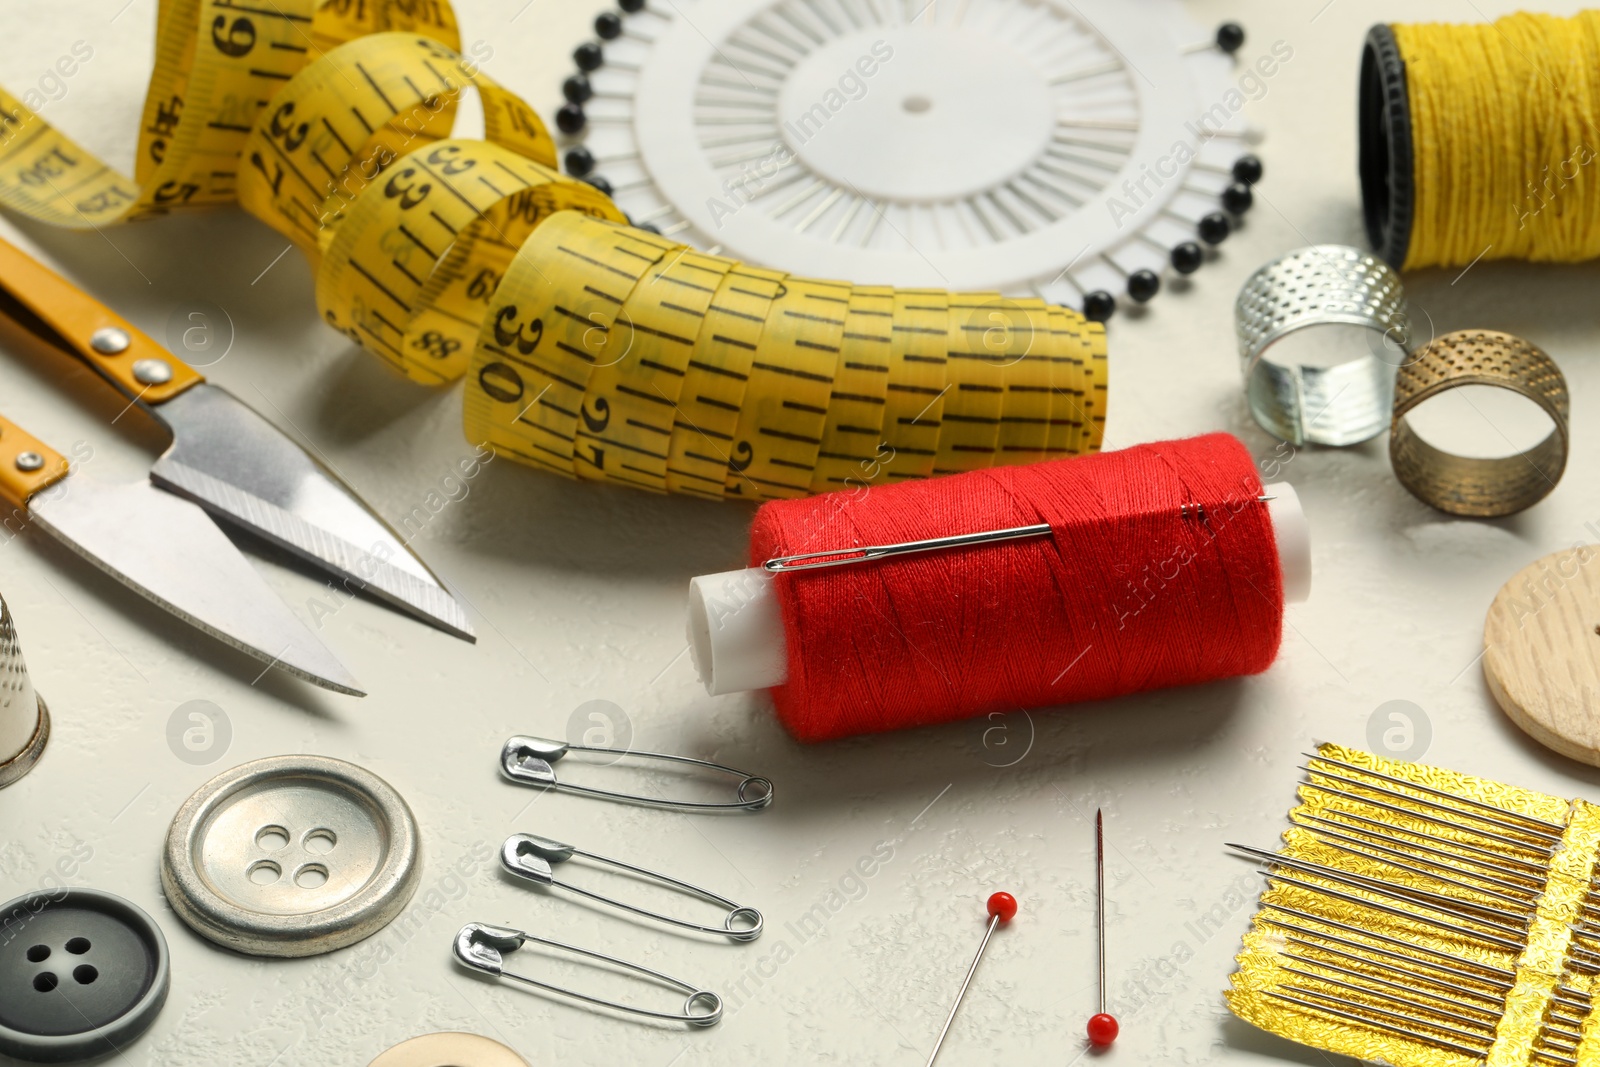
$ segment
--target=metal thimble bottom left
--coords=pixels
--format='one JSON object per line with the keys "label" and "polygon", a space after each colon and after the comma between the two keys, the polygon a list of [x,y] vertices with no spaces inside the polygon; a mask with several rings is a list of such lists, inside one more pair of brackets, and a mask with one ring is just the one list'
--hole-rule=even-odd
{"label": "metal thimble bottom left", "polygon": [[0,596],[0,788],[8,786],[23,777],[37,762],[46,746],[50,731],[50,720],[45,701],[35,693],[21,651],[14,624],[4,600]]}

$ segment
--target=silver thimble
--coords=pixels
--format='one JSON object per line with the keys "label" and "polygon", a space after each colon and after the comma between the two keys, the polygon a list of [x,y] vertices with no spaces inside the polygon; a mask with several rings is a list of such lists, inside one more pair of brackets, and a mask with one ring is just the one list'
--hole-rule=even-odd
{"label": "silver thimble", "polygon": [[1349,246],[1319,245],[1298,250],[1260,267],[1241,288],[1235,307],[1238,343],[1247,398],[1256,421],[1273,435],[1295,444],[1352,445],[1376,436],[1389,425],[1396,373],[1412,348],[1403,289],[1398,275],[1383,261]]}
{"label": "silver thimble", "polygon": [[44,750],[50,731],[50,721],[45,703],[34,691],[23,657],[13,621],[4,600],[0,596],[0,788],[10,785],[25,775],[37,761]]}

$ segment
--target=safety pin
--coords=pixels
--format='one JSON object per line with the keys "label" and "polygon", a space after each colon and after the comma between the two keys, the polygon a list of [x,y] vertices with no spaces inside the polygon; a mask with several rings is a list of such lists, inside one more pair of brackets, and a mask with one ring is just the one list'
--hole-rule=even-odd
{"label": "safety pin", "polygon": [[[587,1003],[644,1017],[708,1028],[720,1022],[724,1003],[719,995],[647,967],[594,951],[535,936],[519,930],[480,923],[469,923],[457,933],[454,943],[454,953],[460,964],[495,977],[508,979]],[[688,994],[682,1013],[661,1012],[608,1000],[544,982],[526,975],[505,970],[503,953],[519,950],[531,942],[603,962],[650,978]],[[708,1010],[696,1013],[697,1006]]]}
{"label": "safety pin", "polygon": [[[827,550],[777,557],[765,561],[762,565],[769,574],[806,570],[817,570],[840,566],[874,561],[895,556],[932,552],[977,545],[1045,537],[1053,532],[1048,522],[1030,525],[946,536],[892,544]],[[1180,516],[1188,519],[1192,510],[1200,521],[1204,522],[1206,517],[1203,504],[1180,504]],[[1265,503],[1275,498],[1261,494],[1255,500]]]}
{"label": "safety pin", "polygon": [[[508,739],[502,750],[501,765],[504,775],[513,781],[542,788],[558,789],[643,805],[685,811],[713,811],[758,810],[772,803],[775,788],[769,779],[703,760],[676,755],[570,744],[552,740],[519,735]],[[708,768],[740,779],[735,791],[737,801],[730,803],[697,802],[642,796],[559,782],[552,765],[571,751],[610,753],[620,756],[675,762]]]}
{"label": "safety pin", "polygon": [[[688,930],[726,936],[740,942],[755,941],[762,933],[764,918],[757,909],[744,906],[703,888],[663,874],[576,848],[571,845],[533,834],[516,834],[506,839],[501,852],[501,863],[508,872],[544,886],[557,886],[612,906]],[[645,877],[728,908],[722,927],[707,926],[638,907],[554,878],[553,866],[567,862],[576,855]],[[736,926],[740,921],[751,922],[751,926]]]}

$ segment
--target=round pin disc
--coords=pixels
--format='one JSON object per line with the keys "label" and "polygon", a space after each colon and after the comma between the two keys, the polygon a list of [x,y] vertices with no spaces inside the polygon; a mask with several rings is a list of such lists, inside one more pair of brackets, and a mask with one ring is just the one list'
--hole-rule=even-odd
{"label": "round pin disc", "polygon": [[413,894],[420,869],[418,832],[412,813],[400,795],[382,779],[351,763],[310,754],[265,758],[236,767],[210,780],[181,806],[170,827],[162,862],[162,886],[175,912],[198,933],[223,946],[251,955],[285,957],[315,955],[350,945],[378,931],[398,915]]}
{"label": "round pin disc", "polygon": [[147,913],[127,900],[101,891],[74,888],[39,892],[12,900],[0,909],[0,1053],[35,1062],[68,1063],[122,1050],[151,1025],[165,1002],[170,982],[168,949],[163,935]]}
{"label": "round pin disc", "polygon": [[377,1057],[368,1067],[528,1067],[527,1062],[510,1048],[487,1038],[467,1033],[442,1032],[416,1037],[391,1048]]}

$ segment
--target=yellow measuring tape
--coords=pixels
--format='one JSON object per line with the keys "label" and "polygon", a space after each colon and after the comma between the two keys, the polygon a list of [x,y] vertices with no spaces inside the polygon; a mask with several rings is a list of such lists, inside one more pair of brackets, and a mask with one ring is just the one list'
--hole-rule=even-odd
{"label": "yellow measuring tape", "polygon": [[[317,308],[326,322],[412,380],[437,386],[464,376],[467,436],[522,462],[574,477],[721,499],[786,497],[1097,450],[1106,412],[1104,328],[1042,301],[801,279],[706,254],[637,228],[598,189],[557,173],[555,145],[537,113],[478,69],[482,54],[463,55],[454,14],[443,0],[161,0],[155,69],[144,105],[134,179],[115,172],[0,89],[0,206],[42,222],[81,230],[235,200],[302,249],[315,265]],[[483,101],[484,140],[450,139],[460,96],[470,85]]]}

